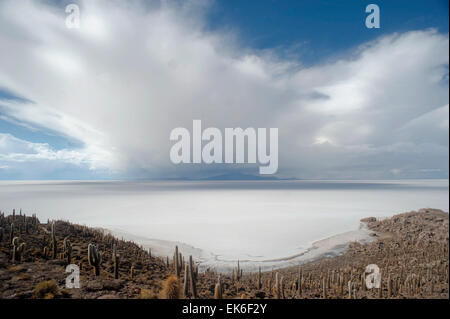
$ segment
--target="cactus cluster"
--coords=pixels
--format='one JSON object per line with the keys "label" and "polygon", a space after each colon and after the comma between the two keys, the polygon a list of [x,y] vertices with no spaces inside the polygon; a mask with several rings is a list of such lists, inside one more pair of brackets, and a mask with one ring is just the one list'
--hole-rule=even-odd
{"label": "cactus cluster", "polygon": [[240,263],[238,259],[237,263],[237,267],[233,269],[232,276],[233,280],[238,282],[243,275],[243,271],[240,267]]}

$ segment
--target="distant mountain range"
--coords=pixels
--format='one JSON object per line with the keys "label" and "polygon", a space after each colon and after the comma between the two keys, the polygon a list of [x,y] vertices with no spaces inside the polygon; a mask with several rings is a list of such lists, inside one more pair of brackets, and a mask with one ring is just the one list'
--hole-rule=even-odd
{"label": "distant mountain range", "polygon": [[210,181],[218,180],[216,181],[223,180],[296,180],[296,178],[280,178],[275,176],[263,175],[256,175],[246,174],[238,172],[234,173],[227,173],[213,176],[197,178],[180,178],[183,180],[212,180]]}

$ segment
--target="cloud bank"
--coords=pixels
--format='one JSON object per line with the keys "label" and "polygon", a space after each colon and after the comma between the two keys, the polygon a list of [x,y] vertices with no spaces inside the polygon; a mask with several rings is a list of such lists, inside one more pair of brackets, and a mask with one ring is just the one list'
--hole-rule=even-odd
{"label": "cloud bank", "polygon": [[[198,1],[154,3],[150,6],[141,1],[81,1],[81,29],[66,29],[64,8],[44,2],[28,1],[2,1],[0,5],[0,85],[26,100],[0,99],[0,111],[3,117],[27,125],[53,131],[81,142],[83,148],[54,151],[50,146],[23,141],[9,134],[0,135],[0,176],[9,169],[24,170],[30,167],[46,167],[43,174],[50,172],[48,166],[55,162],[83,167],[92,171],[102,171],[105,177],[120,176],[135,178],[202,176],[243,169],[256,174],[258,166],[192,165],[175,166],[169,159],[170,131],[176,127],[191,128],[193,119],[201,119],[203,125],[222,129],[226,127],[279,127],[279,176],[307,178],[448,178],[448,99],[448,34],[441,34],[433,30],[420,30],[388,35],[350,50],[345,54],[317,65],[305,66],[300,61],[281,58],[276,51],[257,52],[237,41],[232,33],[208,30],[205,20],[209,2]],[[25,162],[35,164],[19,169],[16,163]]]}

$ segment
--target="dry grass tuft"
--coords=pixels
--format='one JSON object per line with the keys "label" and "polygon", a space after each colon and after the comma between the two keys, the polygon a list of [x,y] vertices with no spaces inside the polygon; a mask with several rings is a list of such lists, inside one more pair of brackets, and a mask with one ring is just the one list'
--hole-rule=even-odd
{"label": "dry grass tuft", "polygon": [[31,276],[27,274],[21,274],[17,276],[14,276],[12,279],[12,281],[30,280],[31,278]]}
{"label": "dry grass tuft", "polygon": [[154,292],[153,290],[147,289],[141,289],[139,297],[141,299],[158,299],[158,297]]}
{"label": "dry grass tuft", "polygon": [[12,266],[8,268],[9,271],[16,272],[21,272],[26,270],[21,266]]}
{"label": "dry grass tuft", "polygon": [[177,277],[172,275],[167,279],[164,283],[163,289],[161,293],[161,297],[164,299],[179,299],[180,293],[180,286]]}

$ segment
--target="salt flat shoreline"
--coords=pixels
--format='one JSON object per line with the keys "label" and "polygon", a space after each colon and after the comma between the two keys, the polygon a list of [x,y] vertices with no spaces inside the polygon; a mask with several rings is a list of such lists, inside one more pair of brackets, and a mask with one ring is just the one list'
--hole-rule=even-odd
{"label": "salt flat shoreline", "polygon": [[[311,262],[324,257],[337,256],[345,252],[352,242],[369,243],[375,240],[374,232],[370,230],[365,222],[361,222],[359,228],[354,230],[330,236],[320,239],[312,241],[309,247],[295,254],[276,258],[268,258],[260,260],[244,259],[239,259],[241,270],[255,273],[260,267],[262,271],[266,271],[294,266]],[[137,236],[127,232],[116,229],[100,228],[105,232],[117,237],[136,242],[145,249],[151,249],[154,255],[163,258],[172,254],[176,246],[182,252],[187,255],[191,255],[200,262],[199,267],[199,271],[204,271],[207,269],[214,269],[221,273],[231,273],[236,264],[238,259],[225,259],[218,255],[182,242],[147,238],[142,236]]]}

